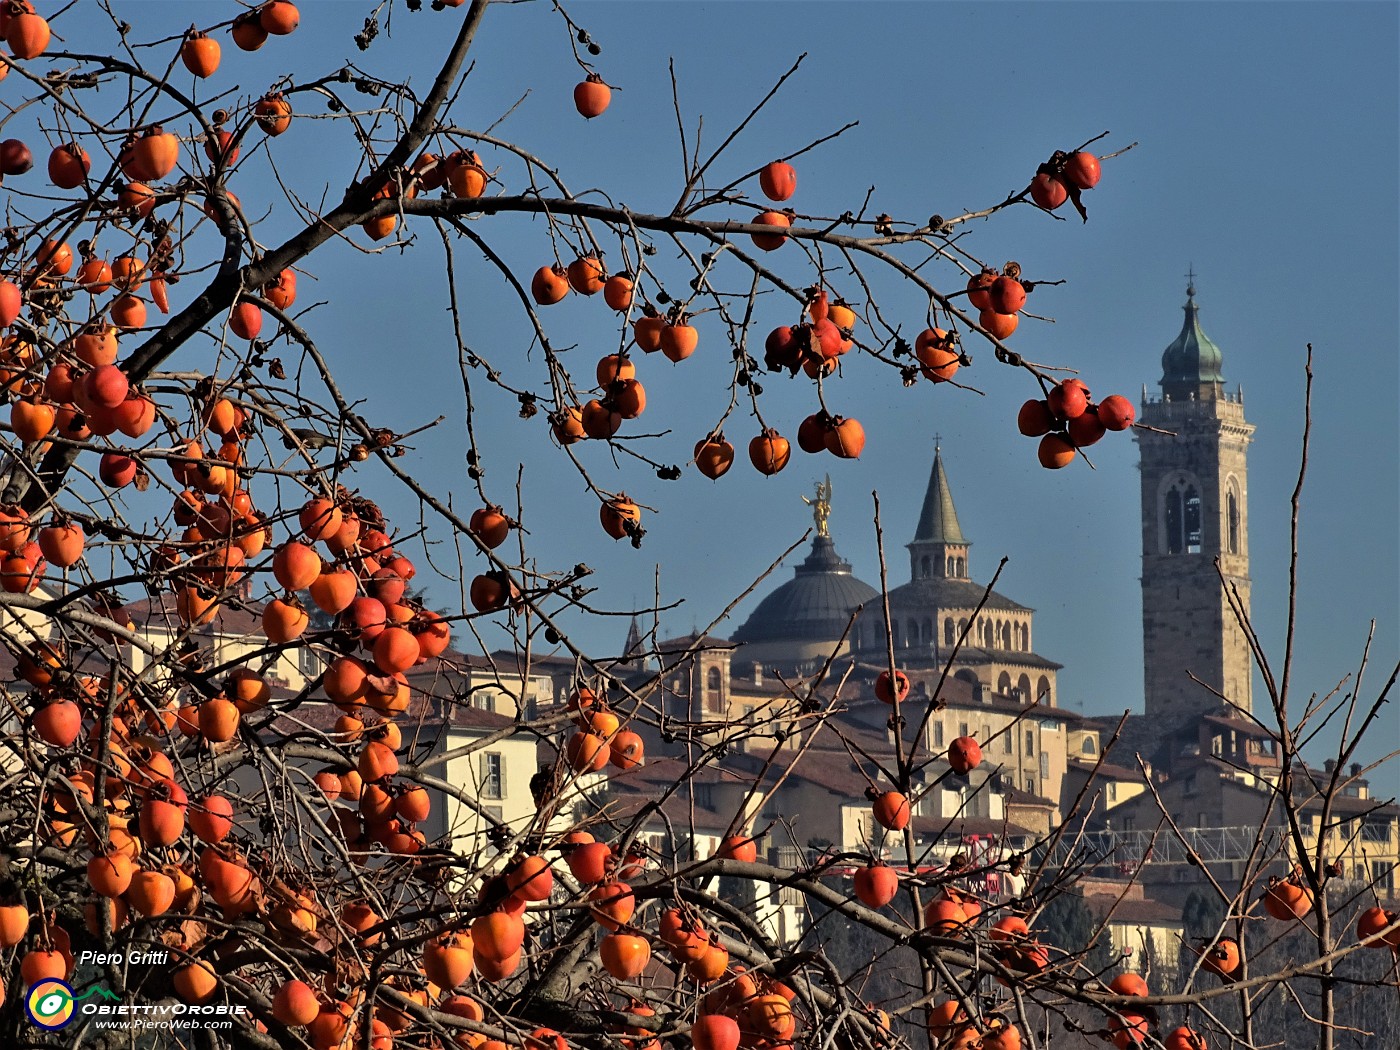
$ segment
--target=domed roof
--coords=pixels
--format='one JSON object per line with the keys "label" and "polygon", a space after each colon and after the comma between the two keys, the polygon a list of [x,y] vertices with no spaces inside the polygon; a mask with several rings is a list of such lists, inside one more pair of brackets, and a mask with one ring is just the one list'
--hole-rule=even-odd
{"label": "domed roof", "polygon": [[1202,384],[1223,383],[1221,350],[1205,335],[1200,325],[1197,305],[1194,300],[1194,285],[1188,285],[1188,299],[1183,309],[1185,314],[1182,330],[1174,341],[1165,350],[1162,357],[1163,376],[1161,384],[1166,392],[1173,395],[1178,390],[1189,390]]}
{"label": "domed roof", "polygon": [[803,641],[835,641],[841,637],[855,608],[878,596],[877,590],[853,576],[850,564],[839,556],[830,537],[818,535],[813,541],[810,554],[795,570],[794,578],[783,584],[762,600],[747,620],[733,633],[733,641],[740,642]]}

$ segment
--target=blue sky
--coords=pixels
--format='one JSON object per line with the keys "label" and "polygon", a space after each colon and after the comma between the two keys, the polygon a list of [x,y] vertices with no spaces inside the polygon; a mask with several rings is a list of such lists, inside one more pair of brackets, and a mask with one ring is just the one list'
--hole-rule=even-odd
{"label": "blue sky", "polygon": [[[475,67],[452,117],[481,130],[530,92],[497,130],[559,168],[575,191],[597,186],[639,211],[668,210],[679,191],[679,154],[666,70],[673,55],[689,134],[703,113],[705,142],[713,147],[801,51],[810,56],[788,86],[715,167],[724,181],[854,119],[860,127],[800,161],[796,208],[837,216],[874,188],[873,209],[916,222],[990,205],[1026,183],[1041,159],[1107,130],[1103,149],[1137,148],[1105,165],[1086,224],[1055,221],[1026,206],[971,228],[964,247],[993,264],[1016,258],[1033,278],[1066,281],[1035,293],[1031,306],[1056,323],[1023,322],[1010,344],[1035,361],[1077,367],[1098,396],[1156,385],[1161,351],[1179,331],[1187,267],[1195,267],[1201,318],[1258,429],[1249,464],[1254,616],[1272,654],[1281,650],[1287,577],[1288,502],[1299,461],[1305,344],[1315,346],[1314,443],[1304,501],[1297,690],[1325,692],[1354,668],[1372,617],[1378,670],[1396,661],[1400,431],[1397,427],[1397,127],[1397,6],[1393,4],[677,4],[584,3],[569,10],[604,48],[596,67],[618,90],[606,115],[586,123],[573,111],[569,91],[579,78],[565,29],[544,3],[491,9],[473,51]],[[705,624],[811,523],[800,497],[827,470],[836,486],[831,531],[861,578],[878,582],[870,493],[880,492],[893,584],[901,582],[937,431],[979,580],[1008,554],[1000,591],[1038,610],[1036,649],[1063,663],[1061,702],[1091,714],[1141,708],[1138,478],[1134,443],[1113,434],[1093,451],[1095,467],[1043,472],[1013,419],[1033,385],[974,346],[975,366],[964,374],[985,396],[920,383],[906,391],[887,368],[856,358],[826,396],[865,425],[869,443],[859,464],[799,454],[778,478],[762,480],[743,462],[717,483],[694,473],[668,484],[596,447],[580,450],[598,482],[656,507],[641,551],[609,541],[597,527],[595,503],[545,436],[542,420],[518,422],[512,404],[478,391],[478,427],[489,433],[487,490],[511,503],[519,464],[533,555],[542,567],[593,566],[597,603],[619,610],[649,599],[658,570],[663,601],[686,600],[662,620],[667,634]],[[412,249],[371,256],[337,245],[310,262],[301,300],[329,303],[305,318],[373,422],[405,428],[447,415],[406,463],[473,506],[463,467],[461,386],[444,305],[446,279],[436,232],[420,222]],[[218,87],[259,94],[290,61],[325,70],[344,58],[424,88],[460,12],[395,12],[393,31],[361,56],[350,42],[370,4],[307,2],[300,32],[249,57],[227,47]],[[634,432],[670,430],[650,454],[682,464],[725,407],[730,354],[713,319],[701,318],[701,350],[680,366],[648,357],[639,364],[651,401]],[[518,382],[541,382],[540,356],[496,273],[463,246],[456,264],[470,345]],[[343,125],[299,120],[271,149],[279,171],[311,199],[338,195],[354,172]],[[566,301],[543,317],[581,372],[617,341],[601,301]],[[496,217],[474,223],[524,277],[551,257],[542,222]],[[274,244],[295,222],[260,155],[243,164],[230,187],[271,209],[264,240]],[[766,379],[764,416],[790,435],[816,402],[808,382]],[[917,331],[926,303],[871,268],[882,310]],[[573,623],[584,646],[606,652],[621,644],[626,618]],[[363,470],[359,483],[412,523],[417,516],[378,470]],[[1400,737],[1394,705],[1364,754],[1375,758]],[[758,310],[759,335],[793,313],[772,299]],[[757,427],[739,411],[725,429],[740,449]],[[519,188],[521,169],[488,152],[509,190]],[[457,582],[420,578],[436,600],[451,603]],[[674,252],[664,245],[653,264],[682,285]],[[806,283],[799,257],[771,259],[796,282]],[[226,17],[225,5],[194,5],[197,22]],[[719,630],[732,630],[758,601],[755,594]],[[1400,793],[1394,764],[1377,787]],[[858,283],[838,276],[832,283],[854,298]],[[161,9],[136,3],[133,22]]]}

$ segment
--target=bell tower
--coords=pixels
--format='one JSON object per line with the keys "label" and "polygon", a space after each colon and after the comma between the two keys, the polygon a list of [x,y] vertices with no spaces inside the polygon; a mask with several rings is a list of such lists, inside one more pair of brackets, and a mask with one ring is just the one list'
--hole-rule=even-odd
{"label": "bell tower", "polygon": [[1255,427],[1244,420],[1242,391],[1226,392],[1220,350],[1201,329],[1193,279],[1188,285],[1182,330],[1162,354],[1161,396],[1149,397],[1144,386],[1140,422],[1169,434],[1134,428],[1140,454],[1142,525],[1142,585],[1146,717],[1166,733],[1221,705],[1215,689],[1231,704],[1247,712],[1251,709],[1252,658],[1245,636],[1230,608],[1229,592],[1235,593],[1246,613],[1250,606],[1248,535],[1247,450]]}

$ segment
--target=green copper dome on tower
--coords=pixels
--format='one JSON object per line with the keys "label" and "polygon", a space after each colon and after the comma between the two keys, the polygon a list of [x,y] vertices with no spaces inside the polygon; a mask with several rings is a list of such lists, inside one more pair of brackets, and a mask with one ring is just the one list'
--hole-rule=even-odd
{"label": "green copper dome on tower", "polygon": [[1172,400],[1181,400],[1193,397],[1203,399],[1220,393],[1224,380],[1221,370],[1222,356],[1220,349],[1207,337],[1200,326],[1199,309],[1194,299],[1195,289],[1192,282],[1187,289],[1188,300],[1184,306],[1184,321],[1180,334],[1164,351],[1162,357],[1163,374],[1161,384],[1164,394]]}

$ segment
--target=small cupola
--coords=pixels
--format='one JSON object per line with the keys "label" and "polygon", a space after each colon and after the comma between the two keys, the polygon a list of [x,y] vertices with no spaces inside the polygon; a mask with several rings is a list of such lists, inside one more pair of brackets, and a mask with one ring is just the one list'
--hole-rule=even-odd
{"label": "small cupola", "polygon": [[1190,275],[1187,290],[1188,299],[1183,308],[1185,314],[1181,332],[1162,354],[1163,375],[1160,383],[1165,397],[1170,401],[1213,400],[1223,396],[1222,355],[1220,349],[1203,332],[1199,319],[1199,309],[1195,301],[1194,275]]}

